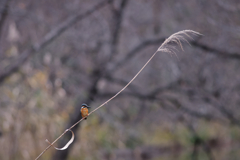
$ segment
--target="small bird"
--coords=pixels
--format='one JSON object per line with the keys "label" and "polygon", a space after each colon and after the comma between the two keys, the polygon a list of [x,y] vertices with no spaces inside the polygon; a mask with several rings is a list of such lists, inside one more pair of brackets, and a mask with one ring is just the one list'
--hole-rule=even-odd
{"label": "small bird", "polygon": [[90,107],[86,104],[83,103],[80,111],[81,111],[81,115],[83,119],[84,118],[86,121],[88,114],[88,108],[92,108]]}

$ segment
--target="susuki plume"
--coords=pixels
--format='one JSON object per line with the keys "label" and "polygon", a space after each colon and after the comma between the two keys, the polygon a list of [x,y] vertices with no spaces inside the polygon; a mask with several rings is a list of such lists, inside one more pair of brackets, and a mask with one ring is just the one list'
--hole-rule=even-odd
{"label": "susuki plume", "polygon": [[[190,34],[195,35],[203,35],[199,33],[191,30],[184,30],[173,34],[163,42],[159,48],[157,50],[149,59],[144,65],[138,72],[122,89],[109,99],[102,104],[96,108],[91,112],[88,114],[90,115],[94,112],[102,107],[116,97],[130,85],[142,71],[153,58],[158,52],[164,52],[177,55],[176,54],[175,52],[177,49],[176,50],[175,46],[170,45],[170,43],[174,43],[181,47],[182,51],[183,50],[182,41],[189,43],[187,39],[186,38],[192,38],[190,35]],[[84,119],[85,118],[82,118],[72,126],[60,135],[56,140],[51,143],[47,140],[46,140],[49,144],[49,145],[35,160],[39,159],[43,154],[44,153],[52,146],[54,147],[53,144],[63,136],[67,131],[71,131],[72,133],[72,137],[70,141],[62,148],[56,148],[55,146],[55,149],[62,150],[66,149],[72,143],[74,139],[74,135],[72,131],[70,130],[74,127]]]}

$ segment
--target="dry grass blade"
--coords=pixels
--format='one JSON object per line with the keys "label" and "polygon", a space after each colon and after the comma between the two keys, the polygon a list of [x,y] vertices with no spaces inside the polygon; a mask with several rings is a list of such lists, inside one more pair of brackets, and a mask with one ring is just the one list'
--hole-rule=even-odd
{"label": "dry grass blade", "polygon": [[74,141],[74,136],[75,138],[74,133],[72,130],[67,129],[66,131],[70,131],[72,135],[72,137],[71,138],[65,146],[61,148],[56,148],[58,147],[53,146],[53,144],[51,144],[46,138],[46,142],[50,144],[52,146],[57,150],[64,150],[68,148],[70,144]]}
{"label": "dry grass blade", "polygon": [[[189,35],[203,35],[199,33],[191,30],[182,30],[184,31],[180,31],[172,35],[163,42],[162,44],[157,50],[149,59],[144,65],[132,79],[118,92],[113,96],[95,109],[91,112],[88,114],[90,115],[102,107],[116,97],[128,87],[136,78],[148,64],[154,57],[158,52],[166,52],[170,54],[177,54],[175,53],[176,49],[168,44],[172,42],[175,43],[179,46],[180,46],[183,51],[182,41],[184,41],[188,43],[187,39],[184,37],[193,38]],[[49,142],[50,145],[38,156],[35,160],[39,159],[44,153],[45,152],[58,140],[69,130],[70,130],[83,120],[83,118],[82,118],[58,137],[55,141],[51,143]],[[68,147],[72,142],[72,141],[67,144]]]}

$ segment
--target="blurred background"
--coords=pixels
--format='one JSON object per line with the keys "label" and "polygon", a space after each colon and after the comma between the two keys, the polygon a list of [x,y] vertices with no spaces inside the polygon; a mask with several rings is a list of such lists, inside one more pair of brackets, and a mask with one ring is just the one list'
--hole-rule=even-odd
{"label": "blurred background", "polygon": [[[184,44],[184,51],[179,50],[176,56],[165,53],[159,53],[128,88],[116,98],[90,116],[73,129],[75,133],[75,141],[66,151],[57,151],[51,147],[40,159],[66,160],[92,160],[96,159],[117,160],[144,160],[148,159],[159,160],[237,160],[240,156],[240,29],[240,2],[236,0],[193,0],[189,1],[165,0],[20,0],[0,0],[0,6],[0,159],[5,160],[35,159],[47,146],[46,139],[52,142],[68,128],[82,118],[79,111],[82,103],[86,103],[94,109],[118,92],[139,70],[167,37],[180,30],[190,29],[201,33],[205,36],[193,36],[195,40],[189,39],[190,45]],[[68,134],[62,138],[55,145],[62,148],[72,135]]]}

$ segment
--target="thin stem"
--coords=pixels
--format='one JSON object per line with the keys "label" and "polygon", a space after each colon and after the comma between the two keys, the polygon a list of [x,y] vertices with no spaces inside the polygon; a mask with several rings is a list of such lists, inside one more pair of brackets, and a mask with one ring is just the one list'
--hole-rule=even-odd
{"label": "thin stem", "polygon": [[[129,83],[127,84],[118,92],[113,96],[98,107],[88,114],[90,115],[102,107],[110,101],[116,97],[130,85],[142,71],[153,58],[156,54],[159,51],[156,51],[149,59],[145,64],[138,72],[131,80],[132,81],[127,82]],[[49,148],[67,132],[67,130],[64,132],[54,141],[34,160],[38,160]],[[70,130],[82,121],[85,117],[81,119],[69,128],[68,130]]]}
{"label": "thin stem", "polygon": [[[99,106],[97,108],[90,112],[88,116],[90,115],[99,109],[112,100],[116,97],[128,87],[136,78],[149,63],[159,51],[162,52],[172,53],[172,52],[166,45],[170,42],[174,42],[182,48],[181,40],[186,40],[181,36],[179,35],[183,34],[188,35],[187,33],[191,33],[197,35],[201,35],[200,33],[190,30],[185,30],[176,33],[172,35],[162,43],[162,44],[158,49],[149,59],[144,65],[132,79],[118,92],[116,94],[106,101]],[[85,117],[84,117],[81,119],[64,132],[53,142],[38,156],[35,160],[39,159],[43,154],[45,152],[58,140],[69,130],[70,130],[82,121]]]}
{"label": "thin stem", "polygon": [[116,97],[130,85],[142,71],[153,58],[156,54],[158,51],[156,51],[149,59],[145,64],[138,72],[131,80],[132,81],[130,81],[118,92],[113,96],[98,107],[91,112],[90,111],[89,115],[96,111],[102,107],[110,101]]}

